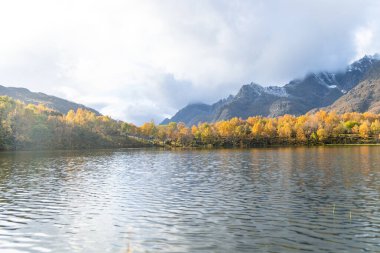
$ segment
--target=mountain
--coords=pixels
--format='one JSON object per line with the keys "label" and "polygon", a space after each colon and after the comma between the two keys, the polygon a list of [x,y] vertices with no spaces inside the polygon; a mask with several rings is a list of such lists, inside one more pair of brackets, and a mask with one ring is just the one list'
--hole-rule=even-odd
{"label": "mountain", "polygon": [[331,105],[322,109],[329,111],[336,111],[337,113],[356,112],[367,112],[380,113],[380,62],[376,62],[370,69],[366,74],[365,78],[356,86],[352,89],[346,94],[341,97]]}
{"label": "mountain", "polygon": [[209,105],[201,103],[191,104],[185,107],[179,111],[170,119],[165,119],[161,124],[165,125],[171,122],[183,122],[189,125],[195,125],[199,122],[210,122],[214,121],[213,115],[220,110],[222,106],[231,102],[234,98],[231,94],[228,98],[220,100],[212,105]]}
{"label": "mountain", "polygon": [[296,79],[281,87],[275,86],[263,87],[254,83],[243,85],[239,91],[235,96],[230,95],[228,98],[220,100],[212,105],[202,104],[190,104],[179,111],[170,119],[166,119],[160,124],[166,124],[172,121],[177,122],[183,122],[187,125],[195,125],[201,122],[213,122],[238,117],[245,119],[251,116],[259,115],[273,117],[286,114],[299,115],[304,114],[313,109],[325,107],[330,105],[343,96],[360,83],[366,80],[371,73],[378,71],[372,69],[380,62],[379,58],[376,54],[375,56],[366,56],[348,66],[344,71],[311,73],[300,79]]}
{"label": "mountain", "polygon": [[0,96],[8,96],[14,99],[19,100],[27,104],[43,104],[47,107],[55,110],[61,113],[65,114],[71,109],[75,111],[80,108],[93,112],[97,115],[101,115],[99,112],[91,108],[85,106],[81,104],[79,104],[63,99],[53,96],[48,95],[41,93],[32,92],[27,89],[23,88],[5,87],[0,85]]}

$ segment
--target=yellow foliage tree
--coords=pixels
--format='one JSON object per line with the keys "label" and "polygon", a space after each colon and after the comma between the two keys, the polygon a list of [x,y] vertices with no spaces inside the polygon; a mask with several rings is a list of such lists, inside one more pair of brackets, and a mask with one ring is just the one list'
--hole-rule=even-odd
{"label": "yellow foliage tree", "polygon": [[370,131],[370,125],[368,121],[364,121],[360,126],[359,129],[359,133],[360,137],[367,139],[369,137]]}

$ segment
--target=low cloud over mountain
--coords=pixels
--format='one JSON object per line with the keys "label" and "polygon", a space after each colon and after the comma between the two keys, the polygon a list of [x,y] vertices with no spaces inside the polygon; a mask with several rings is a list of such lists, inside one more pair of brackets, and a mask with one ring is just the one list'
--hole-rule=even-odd
{"label": "low cloud over mountain", "polygon": [[263,87],[254,83],[243,85],[237,94],[221,100],[211,105],[203,104],[191,104],[182,109],[170,119],[163,120],[162,124],[166,124],[171,121],[179,122],[183,122],[189,125],[195,125],[201,122],[213,122],[238,117],[245,119],[251,116],[257,115],[274,117],[286,114],[299,115],[304,114],[311,110],[331,105],[333,105],[325,110],[336,110],[341,113],[349,111],[358,111],[363,112],[368,110],[377,111],[380,109],[380,88],[378,84],[380,79],[380,61],[378,55],[374,56],[366,56],[350,65],[343,71],[310,73],[301,79],[296,79],[281,87],[275,86]]}
{"label": "low cloud over mountain", "polygon": [[311,72],[343,70],[347,64],[367,54],[380,53],[379,18],[380,3],[368,0],[328,1],[302,1],[298,0],[282,1],[232,1],[228,0],[214,1],[153,1],[149,0],[129,1],[113,0],[107,1],[93,0],[73,1],[20,0],[3,2],[0,11],[0,27],[2,34],[0,45],[0,83],[9,86],[22,87],[61,97],[93,107],[103,113],[138,124],[153,119],[157,122],[173,114],[180,108],[190,103],[201,102],[211,103],[219,98],[235,94],[243,83],[257,82],[265,86],[281,84]]}

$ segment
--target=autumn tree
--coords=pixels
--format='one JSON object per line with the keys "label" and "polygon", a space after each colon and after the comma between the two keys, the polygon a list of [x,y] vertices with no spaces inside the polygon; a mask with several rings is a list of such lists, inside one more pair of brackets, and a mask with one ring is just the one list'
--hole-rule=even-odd
{"label": "autumn tree", "polygon": [[370,131],[370,124],[367,120],[363,122],[362,123],[359,128],[359,134],[361,138],[367,139],[369,137]]}

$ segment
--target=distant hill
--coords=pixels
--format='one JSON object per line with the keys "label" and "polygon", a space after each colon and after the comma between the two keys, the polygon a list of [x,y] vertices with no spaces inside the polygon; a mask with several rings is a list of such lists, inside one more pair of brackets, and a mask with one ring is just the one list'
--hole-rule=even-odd
{"label": "distant hill", "polygon": [[243,85],[239,91],[235,96],[230,95],[227,99],[223,99],[212,105],[202,104],[190,104],[179,111],[170,119],[166,119],[160,124],[166,124],[171,121],[178,122],[183,122],[187,125],[195,125],[201,122],[213,122],[238,117],[245,119],[249,117],[258,115],[271,117],[280,116],[286,114],[299,115],[304,114],[313,109],[325,107],[330,105],[349,92],[353,88],[368,78],[372,72],[378,73],[377,65],[380,63],[379,56],[366,56],[350,65],[343,71],[333,73],[329,72],[310,73],[302,79],[296,79],[281,87],[276,86],[264,87],[254,83]]}
{"label": "distant hill", "polygon": [[199,122],[210,122],[214,121],[213,115],[223,106],[228,103],[232,101],[233,97],[231,94],[227,99],[223,99],[212,105],[202,104],[204,103],[191,104],[185,107],[178,112],[170,119],[166,119],[160,124],[167,124],[170,122],[183,122],[189,125],[195,125]]}
{"label": "distant hill", "polygon": [[71,109],[75,111],[80,108],[93,112],[97,115],[101,115],[99,112],[91,108],[85,106],[81,104],[79,104],[63,99],[53,96],[47,95],[43,93],[38,92],[32,92],[27,89],[23,88],[5,87],[0,85],[0,96],[8,96],[14,99],[19,100],[27,104],[42,104],[49,108],[53,109],[61,113],[65,114]]}

